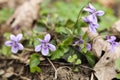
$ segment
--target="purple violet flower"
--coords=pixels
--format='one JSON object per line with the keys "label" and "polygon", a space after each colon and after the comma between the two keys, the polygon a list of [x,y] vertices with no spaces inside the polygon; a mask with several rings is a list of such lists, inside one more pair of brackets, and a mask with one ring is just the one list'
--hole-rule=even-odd
{"label": "purple violet flower", "polygon": [[49,53],[49,48],[51,51],[55,51],[56,49],[57,48],[53,45],[49,43],[49,42],[51,38],[50,34],[46,34],[44,38],[44,40],[39,39],[39,40],[41,44],[35,47],[35,51],[37,52],[41,51],[42,53],[42,55],[47,56]]}
{"label": "purple violet flower", "polygon": [[106,41],[110,43],[110,50],[113,51],[115,50],[113,49],[119,45],[119,43],[115,41],[116,39],[116,37],[114,36],[106,36],[107,41],[106,39]]}
{"label": "purple violet flower", "polygon": [[82,18],[89,26],[89,30],[94,33],[98,32],[96,30],[97,27],[98,29],[99,25],[97,22],[97,18],[93,15],[90,15],[86,17],[82,17]]}
{"label": "purple violet flower", "polygon": [[97,11],[93,5],[89,3],[89,5],[88,6],[84,8],[84,10],[90,12],[88,13],[93,14],[97,16],[101,16],[104,15],[104,11],[99,10]]}
{"label": "purple violet flower", "polygon": [[24,48],[22,44],[18,42],[22,39],[22,34],[18,34],[17,36],[11,35],[10,36],[11,41],[10,39],[10,41],[6,41],[5,44],[7,46],[11,46],[12,47],[11,50],[13,53],[17,53],[19,49],[20,50],[24,50],[22,49]]}
{"label": "purple violet flower", "polygon": [[90,51],[91,49],[91,45],[92,44],[88,43],[86,45],[87,50]]}

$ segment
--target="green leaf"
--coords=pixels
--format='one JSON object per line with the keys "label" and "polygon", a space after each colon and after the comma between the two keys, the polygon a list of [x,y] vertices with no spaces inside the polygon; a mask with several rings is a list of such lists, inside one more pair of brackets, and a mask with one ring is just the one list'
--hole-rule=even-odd
{"label": "green leaf", "polygon": [[68,28],[72,30],[74,27],[74,23],[76,23],[69,19],[65,22],[67,23],[63,26],[67,26],[65,27]]}
{"label": "green leaf", "polygon": [[67,33],[65,28],[63,27],[56,27],[56,30],[55,31],[59,33],[65,33],[66,34]]}
{"label": "green leaf", "polygon": [[78,60],[75,62],[76,65],[81,64],[81,60],[80,59],[76,59]]}
{"label": "green leaf", "polygon": [[96,60],[94,59],[96,59],[94,55],[91,55],[93,54],[89,52],[85,54],[87,55],[86,56],[87,60],[91,67],[95,67],[94,66],[96,62]]}
{"label": "green leaf", "polygon": [[30,72],[34,73],[35,72],[41,72],[42,71],[40,67],[36,66],[37,67],[30,67]]}
{"label": "green leaf", "polygon": [[4,45],[3,44],[1,51],[0,51],[3,55],[8,56],[12,55],[11,54],[11,48]]}
{"label": "green leaf", "polygon": [[66,27],[66,32],[69,34],[73,35],[73,33],[71,29],[67,28]]}
{"label": "green leaf", "polygon": [[32,54],[30,57],[30,63],[31,67],[34,66],[38,65],[40,63],[39,54]]}
{"label": "green leaf", "polygon": [[73,55],[68,57],[68,62],[74,63],[77,58],[77,55],[75,54]]}
{"label": "green leaf", "polygon": [[68,58],[68,62],[72,63],[73,61],[74,63],[74,58],[73,60],[72,56],[69,56]]}
{"label": "green leaf", "polygon": [[69,49],[69,47],[59,46],[58,46],[57,50],[53,52],[52,51],[51,59],[53,60],[61,58]]}
{"label": "green leaf", "polygon": [[36,72],[40,72],[41,70],[38,66],[40,63],[40,56],[37,54],[32,54],[30,57],[30,70],[32,73]]}
{"label": "green leaf", "polygon": [[8,21],[8,19],[13,13],[13,9],[7,8],[2,8],[4,9],[0,10],[0,25],[3,21],[4,23],[7,19]]}
{"label": "green leaf", "polygon": [[120,73],[115,76],[117,77],[115,78],[120,79]]}
{"label": "green leaf", "polygon": [[74,32],[74,34],[79,36],[82,32],[83,34],[83,31],[82,31],[80,26],[76,28]]}
{"label": "green leaf", "polygon": [[86,47],[83,47],[82,50],[82,52],[86,53],[87,51]]}
{"label": "green leaf", "polygon": [[86,32],[85,32],[82,37],[83,40],[86,40],[88,37]]}
{"label": "green leaf", "polygon": [[72,35],[70,36],[61,43],[61,45],[68,46],[72,43],[73,37]]}
{"label": "green leaf", "polygon": [[76,65],[81,64],[81,60],[77,58],[79,57],[75,54],[73,55],[68,57],[68,62],[76,64]]}
{"label": "green leaf", "polygon": [[116,60],[115,63],[116,68],[120,70],[120,58]]}
{"label": "green leaf", "polygon": [[63,42],[59,44],[57,50],[53,52],[52,53],[51,58],[52,60],[61,58],[69,49],[69,45],[72,43],[73,37],[74,36],[71,36],[69,37],[63,41]]}
{"label": "green leaf", "polygon": [[3,36],[7,39],[11,38],[10,37],[10,33],[4,33],[4,35]]}
{"label": "green leaf", "polygon": [[30,63],[30,67],[34,67],[38,65],[39,65],[40,61],[39,59],[35,58],[33,59],[31,59]]}
{"label": "green leaf", "polygon": [[73,56],[73,59],[77,59],[77,55],[75,53]]}

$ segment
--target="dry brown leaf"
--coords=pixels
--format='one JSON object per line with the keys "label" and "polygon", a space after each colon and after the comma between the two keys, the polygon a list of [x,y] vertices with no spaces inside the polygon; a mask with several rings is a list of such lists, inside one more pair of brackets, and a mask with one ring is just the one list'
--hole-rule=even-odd
{"label": "dry brown leaf", "polygon": [[[115,78],[116,74],[115,64],[114,63],[116,59],[120,58],[120,45],[117,47],[115,49],[112,53],[110,50],[110,44],[102,39],[102,37],[101,37],[96,33],[97,34],[92,33],[88,30],[87,32],[88,36],[90,39],[91,41],[92,39],[92,50],[94,55],[95,55],[100,59],[97,63],[94,68],[95,72],[95,76],[96,76],[98,80],[113,80],[111,79]],[[103,51],[105,52],[103,56],[102,52]],[[85,28],[84,31],[86,31]]]}
{"label": "dry brown leaf", "polygon": [[110,29],[110,30],[113,34],[118,36],[120,39],[120,20],[118,20],[118,21],[114,23]]}
{"label": "dry brown leaf", "polygon": [[[11,32],[11,28],[7,28],[10,26],[8,25],[5,23],[6,24],[1,24],[0,27],[0,36],[2,37],[2,35],[6,32]],[[1,39],[2,39],[2,38],[1,38]]]}
{"label": "dry brown leaf", "polygon": [[8,24],[10,29],[11,28],[13,33],[17,34],[21,32],[22,31],[26,32],[27,33],[28,32],[29,34],[29,30],[35,26],[33,25],[36,20],[37,20],[39,8],[39,4],[43,1],[41,0],[31,0],[29,1],[24,2],[24,4],[23,4],[17,8],[15,12],[11,18],[10,16],[10,18],[7,22],[7,26]]}
{"label": "dry brown leaf", "polygon": [[0,0],[0,3],[4,3],[8,1],[9,0]]}
{"label": "dry brown leaf", "polygon": [[4,74],[6,72],[4,70],[0,69],[0,76]]}
{"label": "dry brown leaf", "polygon": [[103,6],[108,7],[113,7],[113,5],[115,2],[115,0],[94,0],[97,1],[103,5]]}
{"label": "dry brown leaf", "polygon": [[4,7],[15,8],[24,2],[26,0],[0,0],[0,8]]}
{"label": "dry brown leaf", "polygon": [[120,19],[120,0],[116,0],[116,1],[113,7],[114,12],[115,16],[119,17]]}
{"label": "dry brown leaf", "polygon": [[110,51],[105,53],[97,63],[94,68],[95,72],[95,76],[99,79],[97,80],[113,80],[111,79],[115,78],[117,73],[116,74],[115,61],[116,59],[120,58],[120,46],[118,46],[115,50],[114,52],[110,52]]}

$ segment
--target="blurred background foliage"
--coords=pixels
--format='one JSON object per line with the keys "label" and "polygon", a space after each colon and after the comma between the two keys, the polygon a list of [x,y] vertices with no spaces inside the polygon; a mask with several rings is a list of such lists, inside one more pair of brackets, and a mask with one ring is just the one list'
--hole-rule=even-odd
{"label": "blurred background foliage", "polygon": [[[45,23],[47,26],[51,27],[51,25],[54,25],[56,28],[56,32],[65,33],[66,33],[66,29],[65,29],[66,27],[72,29],[73,29],[73,26],[76,21],[77,18],[80,10],[86,5],[87,5],[87,4],[89,0],[83,0],[85,1],[79,0],[43,0],[42,4],[40,4],[41,9],[39,13],[40,14],[40,18],[38,20],[38,25],[39,27],[37,27],[41,29],[35,29],[38,30],[43,31],[45,30],[44,27],[41,27],[39,26],[44,26],[39,24]],[[114,15],[114,11],[110,8],[105,7],[103,6],[99,3],[94,3],[91,1],[94,6],[95,6],[97,10],[101,10],[105,11],[105,15],[99,18],[100,26],[98,29],[98,31],[102,31],[107,29],[108,30],[111,25],[117,20],[116,16]],[[13,13],[14,11],[14,9],[6,7],[7,8],[4,8],[0,9],[0,24],[4,23]],[[79,19],[78,25],[79,27],[88,26],[86,25],[85,24],[81,19],[81,16]],[[80,16],[86,15],[85,14],[83,10],[81,15],[80,13]]]}
{"label": "blurred background foliage", "polygon": [[4,8],[0,10],[0,24],[1,24],[9,19],[9,17],[13,14],[14,10],[11,8]]}

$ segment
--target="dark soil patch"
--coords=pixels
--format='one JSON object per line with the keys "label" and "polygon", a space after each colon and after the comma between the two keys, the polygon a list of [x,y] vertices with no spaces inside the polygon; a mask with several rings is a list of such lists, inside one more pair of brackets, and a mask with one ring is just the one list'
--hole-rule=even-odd
{"label": "dark soil patch", "polygon": [[[39,66],[41,67],[42,71],[41,73],[30,73],[29,65],[26,64],[19,61],[20,60],[14,59],[9,59],[4,57],[0,57],[0,80],[84,80],[89,80],[90,77],[92,72],[93,72],[92,69],[89,68],[89,67],[81,65],[77,66],[78,70],[78,72],[73,72],[74,68],[71,64],[67,63],[55,62],[53,62],[53,64],[57,71],[57,73],[55,73],[55,70],[54,69],[50,63],[46,60],[42,61]],[[56,74],[56,79],[55,78],[55,74]]]}

